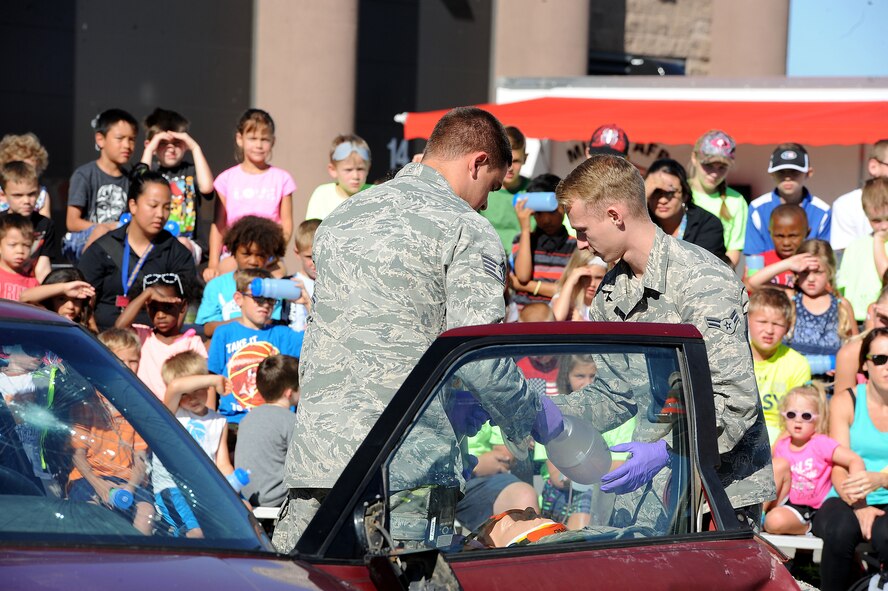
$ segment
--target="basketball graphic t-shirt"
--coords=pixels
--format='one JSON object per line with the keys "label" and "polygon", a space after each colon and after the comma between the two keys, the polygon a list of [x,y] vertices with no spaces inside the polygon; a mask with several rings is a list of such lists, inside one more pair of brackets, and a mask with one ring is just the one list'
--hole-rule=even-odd
{"label": "basketball graphic t-shirt", "polygon": [[258,366],[264,358],[271,355],[284,354],[299,358],[302,342],[302,333],[293,332],[288,326],[275,326],[261,330],[253,330],[237,322],[218,327],[214,333],[209,352],[208,367],[211,372],[226,377],[226,391],[220,400],[218,412],[227,417],[229,422],[238,423],[248,410],[265,402],[256,389],[255,378]]}

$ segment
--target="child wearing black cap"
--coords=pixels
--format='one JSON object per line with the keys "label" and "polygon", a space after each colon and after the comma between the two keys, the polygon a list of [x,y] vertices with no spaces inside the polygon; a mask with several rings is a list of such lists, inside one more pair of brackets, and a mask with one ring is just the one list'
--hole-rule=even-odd
{"label": "child wearing black cap", "polygon": [[796,143],[784,143],[776,147],[770,158],[768,171],[776,185],[774,190],[753,200],[750,204],[744,251],[746,255],[760,254],[775,248],[769,232],[769,222],[772,210],[783,203],[798,205],[805,211],[809,226],[808,240],[815,238],[829,241],[830,236],[831,214],[829,205],[809,192],[804,183],[813,173],[808,154],[804,147]]}

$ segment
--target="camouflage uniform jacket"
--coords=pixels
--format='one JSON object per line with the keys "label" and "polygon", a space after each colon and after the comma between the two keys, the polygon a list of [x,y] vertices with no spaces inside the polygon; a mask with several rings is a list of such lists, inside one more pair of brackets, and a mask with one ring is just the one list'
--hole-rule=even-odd
{"label": "camouflage uniform jacket", "polygon": [[[301,358],[301,394],[294,433],[285,466],[285,485],[290,488],[330,488],[424,351],[441,332],[454,327],[501,322],[504,314],[505,251],[492,226],[453,191],[443,176],[430,166],[409,163],[392,181],[356,194],[335,209],[318,228],[312,248],[318,272]],[[477,389],[482,403],[510,438],[518,440],[528,433],[539,405],[516,370],[494,390]]]}
{"label": "camouflage uniform jacket", "polygon": [[747,333],[748,296],[744,287],[728,266],[703,249],[666,235],[658,228],[643,276],[636,278],[626,262],[620,261],[605,277],[591,306],[590,315],[595,321],[627,321],[694,324],[703,335],[711,370],[721,465],[718,472],[732,505],[736,508],[768,501],[776,497],[769,442],[761,408]]}

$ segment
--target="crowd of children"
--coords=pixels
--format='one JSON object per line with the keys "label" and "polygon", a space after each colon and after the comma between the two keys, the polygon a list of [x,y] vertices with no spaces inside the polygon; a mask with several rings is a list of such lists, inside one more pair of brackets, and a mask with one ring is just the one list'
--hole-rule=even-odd
{"label": "crowd of children", "polygon": [[[274,119],[264,110],[250,109],[235,123],[235,165],[215,177],[199,143],[189,133],[189,120],[174,111],[156,109],[144,119],[145,139],[140,163],[129,169],[140,127],[136,118],[121,109],[108,109],[92,121],[98,158],[76,169],[71,177],[63,229],[50,218],[50,196],[39,180],[49,156],[32,133],[0,140],[0,297],[40,305],[95,332],[190,431],[224,474],[242,466],[253,476],[243,495],[254,505],[275,506],[283,500],[282,466],[292,432],[299,392],[298,363],[317,272],[311,247],[320,222],[337,206],[366,188],[371,161],[369,145],[353,133],[336,136],[330,148],[328,171],[333,181],[316,188],[307,203],[306,221],[294,226],[295,181],[288,172],[270,164],[275,141]],[[659,161],[647,177],[649,207],[663,232],[704,247],[740,272],[750,293],[749,334],[759,391],[773,449],[779,494],[765,521],[765,530],[781,533],[806,533],[826,493],[830,467],[838,464],[854,474],[862,470],[860,456],[827,437],[829,402],[812,375],[844,391],[866,381],[859,359],[863,332],[888,325],[888,177],[870,179],[844,207],[859,208],[871,226],[830,245],[832,209],[804,186],[814,170],[805,146],[789,142],[775,147],[767,167],[776,188],[749,203],[726,183],[735,159],[735,141],[724,131],[711,129],[696,141],[687,170],[676,161]],[[528,145],[519,128],[508,127],[513,161],[500,190],[490,194],[483,212],[510,254],[505,304],[509,321],[590,320],[589,309],[608,268],[594,253],[580,250],[554,193],[560,179],[556,175],[520,176]],[[149,471],[147,447],[119,424],[109,404],[104,404],[90,417],[83,416],[78,428],[96,444],[76,449],[69,495],[106,502],[111,485],[125,483],[137,497],[130,518],[141,529],[153,504],[169,528],[185,536],[202,535],[181,493],[159,464]],[[530,491],[515,478],[500,476],[515,467],[492,426],[473,442],[480,460],[472,486],[491,490],[480,512],[526,502]],[[568,394],[596,377],[593,359],[572,358],[566,365],[553,358],[523,358],[518,365],[541,394]],[[550,465],[540,500],[543,513],[574,528],[588,524],[600,499],[590,491],[575,491]],[[586,152],[627,155],[630,141],[623,130],[612,124],[596,129]],[[254,293],[254,281],[276,278],[291,281],[300,296],[286,301]],[[127,437],[130,454],[109,463],[101,451],[111,437]],[[202,235],[201,205],[210,200],[216,209],[207,235]],[[282,261],[291,237],[300,270],[288,271]],[[888,160],[888,139],[874,145],[871,160]],[[604,435],[610,445],[628,440],[624,431]],[[696,227],[707,222],[705,245]],[[551,206],[530,207],[545,200],[551,194]]]}
{"label": "crowd of children", "polygon": [[[333,182],[317,187],[308,209],[314,216],[293,229],[293,196],[297,186],[289,173],[270,164],[275,140],[273,118],[265,111],[249,108],[237,122],[234,135],[237,164],[215,177],[198,141],[189,133],[189,119],[173,111],[157,108],[144,119],[145,139],[140,163],[130,167],[140,126],[135,117],[120,109],[108,109],[91,121],[98,158],[76,169],[71,178],[63,228],[50,218],[50,195],[39,179],[48,162],[48,154],[34,134],[9,135],[0,140],[0,297],[41,306],[89,329],[161,400],[226,475],[242,467],[251,477],[242,495],[255,506],[278,506],[284,498],[283,463],[292,434],[299,391],[298,363],[316,272],[312,257],[313,237],[322,218],[344,200],[369,187],[370,148],[358,135],[337,135],[331,148],[329,170]],[[172,535],[202,537],[201,529],[180,490],[159,461],[112,404],[97,394],[96,403],[74,418],[73,460],[65,491],[69,497],[114,507],[112,489],[127,489],[134,498],[132,508],[122,511],[143,534],[162,527]],[[283,278],[299,289],[299,297],[283,301],[254,293],[253,280]],[[288,273],[283,261],[288,242],[295,235],[294,251],[301,268]],[[208,233],[200,223],[201,205],[209,200],[216,210]],[[15,381],[16,357],[12,354],[1,375]]]}

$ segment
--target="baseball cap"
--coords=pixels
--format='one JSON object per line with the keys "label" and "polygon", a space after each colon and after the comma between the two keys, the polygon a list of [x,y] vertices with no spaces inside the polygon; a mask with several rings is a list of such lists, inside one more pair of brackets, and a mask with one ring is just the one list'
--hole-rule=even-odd
{"label": "baseball cap", "polygon": [[698,160],[702,164],[708,164],[714,162],[721,162],[729,165],[733,163],[735,156],[736,143],[728,134],[720,130],[710,130],[701,136],[697,141],[695,145],[694,150]]}
{"label": "baseball cap", "polygon": [[791,147],[786,147],[780,146],[774,150],[770,158],[769,165],[767,172],[770,173],[786,169],[792,169],[807,173],[809,170],[809,159],[806,151],[801,145],[795,145]]}
{"label": "baseball cap", "polygon": [[624,156],[628,156],[629,146],[629,139],[626,133],[622,128],[615,124],[606,124],[597,128],[593,133],[588,146],[589,154],[612,154]]}

